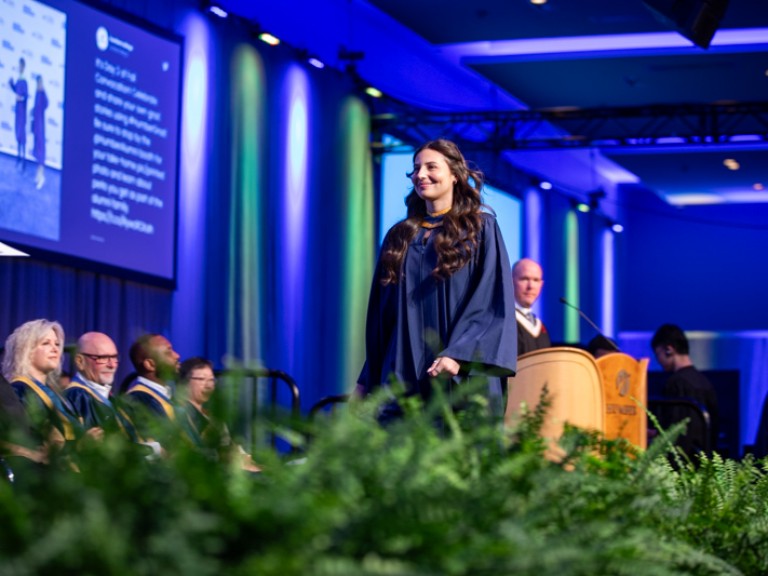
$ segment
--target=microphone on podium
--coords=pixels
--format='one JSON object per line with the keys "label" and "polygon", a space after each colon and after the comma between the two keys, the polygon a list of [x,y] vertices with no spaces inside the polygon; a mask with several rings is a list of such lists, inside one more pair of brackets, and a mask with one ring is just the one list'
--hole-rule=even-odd
{"label": "microphone on podium", "polygon": [[617,352],[621,351],[615,342],[605,336],[598,326],[578,307],[571,303],[567,301],[564,297],[560,297],[560,302],[565,305],[577,311],[579,315],[593,327],[595,331],[607,341]]}

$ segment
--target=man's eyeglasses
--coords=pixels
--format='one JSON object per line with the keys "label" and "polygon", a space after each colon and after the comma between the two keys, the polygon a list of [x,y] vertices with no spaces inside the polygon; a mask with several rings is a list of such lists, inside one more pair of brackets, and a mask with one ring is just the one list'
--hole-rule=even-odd
{"label": "man's eyeglasses", "polygon": [[215,378],[199,377],[193,376],[188,378],[189,381],[200,381],[198,382],[217,384],[217,380]]}
{"label": "man's eyeglasses", "polygon": [[119,363],[119,355],[97,355],[84,353],[80,353],[85,357],[88,358],[98,365],[104,365],[110,362]]}

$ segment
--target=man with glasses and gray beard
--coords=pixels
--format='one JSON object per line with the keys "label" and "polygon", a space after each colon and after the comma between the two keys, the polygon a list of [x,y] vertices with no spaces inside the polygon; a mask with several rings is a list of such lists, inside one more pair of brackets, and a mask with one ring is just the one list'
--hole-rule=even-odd
{"label": "man with glasses and gray beard", "polygon": [[110,391],[115,378],[119,360],[116,345],[110,337],[100,332],[89,332],[82,335],[77,342],[74,361],[77,371],[64,394],[82,420],[86,428],[97,427],[107,431],[121,430],[134,440],[132,426],[125,415],[120,412],[110,398]]}

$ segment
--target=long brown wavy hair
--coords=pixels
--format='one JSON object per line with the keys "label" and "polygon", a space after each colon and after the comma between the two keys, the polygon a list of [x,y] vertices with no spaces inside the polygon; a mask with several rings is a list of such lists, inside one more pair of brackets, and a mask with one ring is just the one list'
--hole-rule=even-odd
{"label": "long brown wavy hair", "polygon": [[[437,139],[424,144],[414,152],[413,161],[422,150],[430,149],[438,152],[444,156],[451,172],[456,179],[453,190],[453,202],[449,212],[443,217],[442,226],[434,229],[434,244],[437,255],[437,263],[432,272],[433,276],[441,280],[445,279],[466,265],[478,243],[478,236],[482,227],[481,210],[481,192],[484,180],[482,172],[469,166],[456,144],[449,140]],[[397,284],[400,279],[402,264],[409,245],[420,229],[422,220],[428,214],[425,202],[413,187],[405,200],[407,208],[407,217],[392,227],[384,241],[381,254],[381,285]],[[412,178],[413,171],[407,177]]]}

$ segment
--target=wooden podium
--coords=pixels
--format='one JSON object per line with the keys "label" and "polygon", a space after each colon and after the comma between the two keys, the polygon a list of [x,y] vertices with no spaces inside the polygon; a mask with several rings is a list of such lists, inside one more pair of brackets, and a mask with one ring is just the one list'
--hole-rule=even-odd
{"label": "wooden podium", "polygon": [[604,434],[607,439],[624,438],[642,449],[647,448],[647,416],[645,410],[647,403],[647,369],[649,362],[648,358],[636,359],[626,354],[617,352],[597,358],[596,363],[601,375],[606,412]]}
{"label": "wooden podium", "polygon": [[548,388],[551,404],[542,429],[543,437],[550,440],[550,456],[555,457],[562,452],[556,445],[566,422],[578,427],[599,431],[608,439],[623,437],[640,448],[645,448],[647,424],[645,410],[648,359],[637,360],[623,353],[610,354],[596,360],[584,350],[567,347],[555,347],[530,352],[519,357],[517,376],[508,378],[508,393],[505,421],[514,425],[523,404],[531,410],[537,406],[544,386]]}

